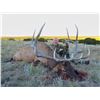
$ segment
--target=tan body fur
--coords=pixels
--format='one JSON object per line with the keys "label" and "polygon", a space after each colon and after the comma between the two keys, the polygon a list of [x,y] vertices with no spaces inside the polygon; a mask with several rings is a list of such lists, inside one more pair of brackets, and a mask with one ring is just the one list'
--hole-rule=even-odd
{"label": "tan body fur", "polygon": [[[46,65],[53,66],[56,64],[56,61],[52,59],[49,59],[41,57],[36,57],[38,56],[34,54],[34,49],[30,46],[25,46],[21,48],[15,53],[15,55],[13,57],[14,60],[17,61],[33,62],[34,62],[38,60],[44,64]],[[41,54],[40,55],[52,57],[53,55],[53,51],[46,43],[42,42],[37,42],[37,54]]]}

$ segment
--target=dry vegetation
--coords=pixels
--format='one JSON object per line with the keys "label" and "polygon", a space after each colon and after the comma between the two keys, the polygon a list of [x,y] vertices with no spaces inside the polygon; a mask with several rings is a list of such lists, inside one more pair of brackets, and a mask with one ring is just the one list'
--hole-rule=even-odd
{"label": "dry vegetation", "polygon": [[[90,62],[90,64],[88,65],[82,64],[74,65],[76,69],[81,70],[88,72],[88,77],[83,81],[77,81],[63,80],[59,77],[56,77],[56,74],[54,74],[53,79],[48,78],[50,77],[46,77],[44,76],[48,75],[48,69],[45,67],[40,63],[36,66],[31,63],[27,63],[23,61],[19,62],[18,61],[14,62],[14,61],[11,62],[7,61],[11,58],[18,48],[24,45],[27,45],[28,43],[29,42],[17,41],[8,41],[6,40],[1,42],[2,46],[1,44],[1,85],[4,86],[29,86],[27,87],[31,86],[35,87],[42,86],[48,86],[71,87],[87,87],[96,86],[100,86],[100,45],[91,45],[89,46],[91,51]],[[49,75],[53,75],[52,72],[53,71],[49,72]]]}

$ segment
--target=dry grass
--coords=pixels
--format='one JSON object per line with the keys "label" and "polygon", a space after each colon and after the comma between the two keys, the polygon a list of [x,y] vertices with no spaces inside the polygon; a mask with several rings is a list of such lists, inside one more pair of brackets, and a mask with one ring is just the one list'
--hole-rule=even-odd
{"label": "dry grass", "polygon": [[[23,61],[19,62],[5,62],[11,58],[18,48],[26,44],[27,44],[27,42],[19,41],[2,41],[1,50],[1,70],[2,68],[1,75],[1,85],[4,86],[31,86],[36,87],[41,86],[45,86],[68,87],[87,87],[96,86],[100,86],[100,45],[98,45],[92,46],[94,45],[89,46],[91,50],[90,63],[89,65],[80,64],[76,65],[72,64],[74,65],[76,69],[80,70],[84,70],[84,71],[88,72],[88,76],[86,80],[82,81],[77,81],[63,80],[59,77],[55,77],[52,79],[48,79],[44,80],[45,75],[47,75],[48,73],[48,69],[44,67],[40,62],[38,65],[39,66],[33,66],[32,63],[27,63]],[[53,72],[49,73],[49,74],[53,74],[51,73]]]}

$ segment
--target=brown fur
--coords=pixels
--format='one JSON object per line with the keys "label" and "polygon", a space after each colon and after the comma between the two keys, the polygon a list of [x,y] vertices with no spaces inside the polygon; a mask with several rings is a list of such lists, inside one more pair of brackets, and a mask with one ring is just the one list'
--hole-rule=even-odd
{"label": "brown fur", "polygon": [[15,54],[13,57],[14,60],[17,61],[23,61],[30,62],[34,61],[35,58],[33,48],[30,46],[27,46],[20,48]]}
{"label": "brown fur", "polygon": [[[13,58],[15,61],[20,61],[33,62],[37,60],[40,60],[41,62],[46,64],[47,66],[49,62],[50,63],[48,60],[48,59],[40,57],[37,57],[34,53],[34,49],[30,46],[25,46],[21,48],[15,53],[15,56],[14,54]],[[53,51],[51,49],[46,43],[42,42],[37,42],[37,53],[39,53],[39,54],[44,56],[48,56],[52,57]]]}

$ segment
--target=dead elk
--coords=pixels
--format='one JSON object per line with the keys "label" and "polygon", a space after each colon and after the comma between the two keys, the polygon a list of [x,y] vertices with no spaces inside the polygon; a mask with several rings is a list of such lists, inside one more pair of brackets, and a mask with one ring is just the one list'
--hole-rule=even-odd
{"label": "dead elk", "polygon": [[[75,69],[73,67],[70,62],[70,61],[74,60],[78,60],[83,59],[88,57],[90,53],[90,51],[88,48],[88,54],[85,56],[83,56],[83,51],[81,50],[80,52],[78,49],[78,29],[76,25],[77,32],[76,39],[76,41],[75,42],[71,41],[72,40],[66,42],[67,45],[69,45],[70,41],[74,43],[75,44],[75,48],[69,55],[69,57],[66,56],[66,54],[62,57],[57,54],[57,48],[52,48],[49,46],[44,42],[42,42],[38,41],[38,39],[45,25],[44,23],[40,30],[36,38],[35,39],[33,34],[32,45],[30,46],[26,46],[19,49],[13,57],[13,59],[17,61],[17,60],[21,61],[22,60],[28,62],[34,62],[39,61],[41,62],[49,68],[56,72],[58,75],[59,76],[63,79],[69,79],[74,80],[72,79],[80,80],[84,79],[85,76],[86,78],[87,73],[79,71],[78,71]],[[68,30],[67,33],[68,35]]]}

